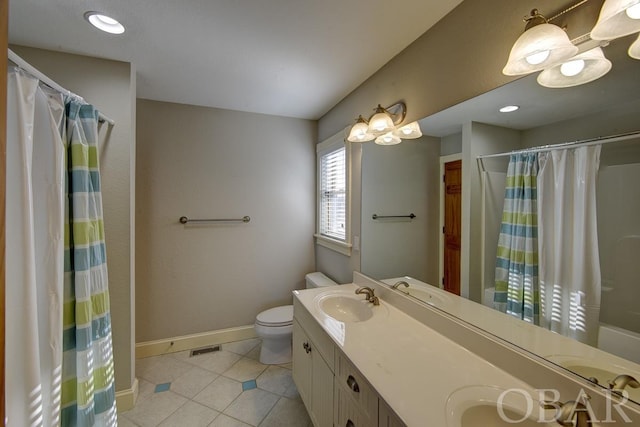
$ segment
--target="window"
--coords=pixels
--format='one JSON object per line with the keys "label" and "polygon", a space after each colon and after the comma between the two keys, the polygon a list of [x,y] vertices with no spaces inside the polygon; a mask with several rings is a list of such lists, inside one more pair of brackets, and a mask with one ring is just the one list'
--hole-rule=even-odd
{"label": "window", "polygon": [[316,241],[321,245],[350,256],[350,240],[349,227],[350,223],[349,208],[350,203],[349,196],[349,156],[348,147],[344,144],[343,132],[319,144],[317,149],[318,167],[318,208]]}

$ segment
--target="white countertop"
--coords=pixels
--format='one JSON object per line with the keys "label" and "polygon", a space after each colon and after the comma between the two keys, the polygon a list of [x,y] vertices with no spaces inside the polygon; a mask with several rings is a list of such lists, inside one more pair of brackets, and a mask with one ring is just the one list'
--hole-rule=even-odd
{"label": "white countertop", "polygon": [[382,300],[379,307],[373,307],[374,317],[362,322],[342,323],[326,317],[317,307],[314,300],[317,295],[334,290],[355,292],[356,284],[295,291],[294,295],[321,326],[385,401],[408,426],[446,426],[446,403],[450,394],[460,388],[477,385],[487,385],[505,389],[518,388],[533,391],[529,386],[416,320]]}

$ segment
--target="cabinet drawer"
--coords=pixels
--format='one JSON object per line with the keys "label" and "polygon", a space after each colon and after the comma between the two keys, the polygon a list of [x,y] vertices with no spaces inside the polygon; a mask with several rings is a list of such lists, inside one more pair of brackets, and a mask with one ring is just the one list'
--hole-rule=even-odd
{"label": "cabinet drawer", "polygon": [[361,412],[365,414],[370,419],[375,419],[377,426],[378,403],[378,398],[377,394],[374,390],[360,373],[346,357],[342,353],[338,353],[337,360],[335,383],[342,388],[342,392],[350,398]]}
{"label": "cabinet drawer", "polygon": [[332,340],[313,317],[294,295],[294,317],[303,328],[308,336],[315,345],[317,350],[325,361],[332,372],[334,372],[334,344]]}
{"label": "cabinet drawer", "polygon": [[335,398],[335,416],[334,423],[335,427],[369,427],[378,425],[376,412],[375,417],[373,417],[361,410],[351,397],[349,391],[336,383],[334,394]]}

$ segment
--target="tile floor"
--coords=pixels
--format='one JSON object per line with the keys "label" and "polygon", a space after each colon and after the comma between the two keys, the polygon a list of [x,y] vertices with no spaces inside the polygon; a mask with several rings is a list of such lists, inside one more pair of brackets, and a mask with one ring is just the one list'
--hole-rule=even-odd
{"label": "tile floor", "polygon": [[136,375],[139,381],[139,397],[133,410],[119,413],[119,427],[171,426],[188,427],[245,427],[249,426],[272,427],[308,427],[313,426],[291,377],[291,364],[281,365],[264,365],[258,362],[260,340],[253,339],[223,344],[220,351],[194,356],[188,351],[141,359],[136,361]]}

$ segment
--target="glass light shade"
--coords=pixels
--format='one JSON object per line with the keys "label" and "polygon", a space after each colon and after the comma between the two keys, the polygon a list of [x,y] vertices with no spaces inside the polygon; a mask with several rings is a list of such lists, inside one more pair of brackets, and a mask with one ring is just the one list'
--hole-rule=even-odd
{"label": "glass light shade", "polygon": [[378,112],[369,120],[368,133],[377,136],[392,131],[395,127],[392,119],[388,113],[381,111],[383,112]]}
{"label": "glass light shade", "polygon": [[508,75],[520,75],[538,71],[561,62],[577,54],[578,48],[572,44],[564,30],[553,24],[544,23],[535,26],[529,29],[522,34],[514,44],[511,50],[508,61],[503,70],[503,74]]}
{"label": "glass light shade", "polygon": [[347,140],[351,142],[365,142],[372,141],[376,137],[368,132],[368,124],[361,118],[359,118],[358,121],[351,129]]}
{"label": "glass light shade", "polygon": [[415,139],[421,137],[422,133],[418,122],[414,121],[403,126],[393,131],[393,135],[394,135],[402,139]]}
{"label": "glass light shade", "polygon": [[610,40],[628,35],[636,32],[640,32],[640,0],[606,0],[600,12],[599,18],[590,35],[593,40]]}
{"label": "glass light shade", "polygon": [[[537,80],[540,85],[551,88],[560,88],[576,86],[593,81],[603,76],[611,70],[612,64],[604,55],[603,51],[599,46],[572,58],[568,61],[545,70],[538,76]],[[579,69],[581,64],[583,64],[583,69]]]}
{"label": "glass light shade", "polygon": [[635,59],[640,59],[640,35],[637,40],[631,45],[628,51],[629,56]]}
{"label": "glass light shade", "polygon": [[381,145],[394,145],[398,144],[402,142],[400,137],[394,135],[392,132],[389,132],[385,134],[380,136],[375,139],[375,143]]}
{"label": "glass light shade", "polygon": [[84,16],[87,21],[89,22],[95,27],[105,32],[113,34],[121,34],[125,32],[124,26],[114,19],[106,15],[102,14],[98,12],[86,12]]}

